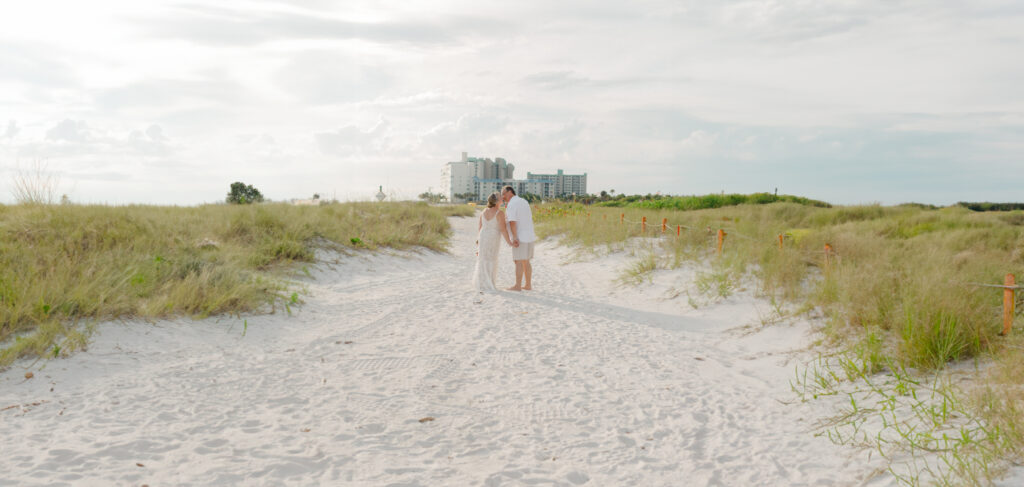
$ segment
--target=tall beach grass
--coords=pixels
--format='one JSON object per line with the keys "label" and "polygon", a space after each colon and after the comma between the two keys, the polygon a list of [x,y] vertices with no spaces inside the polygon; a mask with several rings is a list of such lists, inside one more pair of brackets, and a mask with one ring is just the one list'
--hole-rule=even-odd
{"label": "tall beach grass", "polygon": [[268,311],[293,300],[285,277],[299,262],[313,262],[316,248],[326,248],[346,252],[384,247],[399,248],[419,247],[445,251],[450,231],[445,215],[472,215],[472,208],[461,206],[435,207],[420,203],[345,203],[308,206],[281,204],[237,205],[208,205],[196,207],[44,205],[0,206],[0,368],[25,355],[56,355],[86,345],[85,326],[98,320],[227,314]]}
{"label": "tall beach grass", "polygon": [[[1007,337],[1001,336],[1003,290],[974,285],[978,283],[1001,284],[1006,273],[1024,277],[1024,212],[978,213],[959,206],[937,209],[921,205],[821,207],[790,203],[774,203],[692,211],[571,206],[542,206],[537,209],[538,233],[585,249],[621,249],[631,239],[647,237],[658,244],[660,259],[652,266],[650,256],[640,255],[640,263],[627,271],[634,282],[636,273],[677,266],[688,261],[710,262],[711,274],[704,286],[714,294],[746,274],[755,276],[762,294],[774,301],[790,303],[792,309],[824,317],[823,341],[840,350],[845,368],[858,371],[851,379],[868,380],[872,374],[900,375],[908,370],[924,376],[962,359],[984,360],[985,370],[958,397],[986,427],[984,435],[967,439],[962,448],[942,453],[942,461],[954,462],[947,484],[985,485],[1010,461],[1024,461],[1024,338],[1020,325]],[[722,255],[715,254],[718,228],[726,232]],[[826,264],[825,243],[835,250]],[[667,217],[670,227],[663,235],[660,222]],[[640,231],[641,217],[647,217],[647,232]],[[784,235],[783,248],[779,248],[778,235]],[[918,476],[903,479],[914,485]]]}
{"label": "tall beach grass", "polygon": [[[558,235],[568,243],[585,247],[618,245],[630,238],[642,236],[638,222],[647,216],[647,237],[659,237],[662,248],[673,257],[665,265],[670,267],[687,260],[713,258],[717,229],[726,231],[723,255],[713,259],[713,266],[757,275],[763,294],[789,300],[822,311],[828,319],[830,338],[857,338],[870,332],[886,336],[886,356],[912,367],[934,369],[949,361],[970,357],[989,349],[1001,327],[1001,293],[969,283],[1001,283],[1005,274],[1024,272],[1024,227],[1016,214],[980,214],[957,207],[933,210],[909,206],[892,207],[872,206],[821,208],[789,203],[776,203],[694,211],[653,210],[628,208],[580,208],[550,212],[543,207],[538,209],[539,234]],[[824,244],[829,243],[836,253],[825,268]],[[661,219],[668,218],[670,230],[662,235]],[[778,235],[786,235],[781,251],[778,245]],[[676,237],[677,225],[686,227]]]}

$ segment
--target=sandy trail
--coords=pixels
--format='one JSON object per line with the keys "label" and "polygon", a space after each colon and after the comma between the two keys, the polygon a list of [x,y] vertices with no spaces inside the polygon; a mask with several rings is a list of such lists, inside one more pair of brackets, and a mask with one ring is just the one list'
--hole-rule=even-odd
{"label": "sandy trail", "polygon": [[[806,325],[780,324],[749,334],[737,328],[755,322],[768,306],[745,292],[695,311],[681,298],[665,300],[657,284],[617,289],[611,282],[627,257],[621,256],[563,265],[571,251],[545,241],[537,250],[535,292],[488,295],[477,305],[470,290],[476,220],[454,219],[453,254],[355,256],[314,271],[305,305],[288,313],[250,317],[244,338],[242,319],[101,325],[89,351],[35,366],[35,379],[23,380],[25,362],[0,375],[0,408],[17,405],[0,412],[0,485],[488,485],[891,485],[891,477],[873,474],[878,465],[811,433],[821,405],[795,403],[789,388],[797,350],[807,342]],[[511,285],[511,256],[504,248],[498,284]],[[659,276],[673,286],[693,278],[685,269]]]}

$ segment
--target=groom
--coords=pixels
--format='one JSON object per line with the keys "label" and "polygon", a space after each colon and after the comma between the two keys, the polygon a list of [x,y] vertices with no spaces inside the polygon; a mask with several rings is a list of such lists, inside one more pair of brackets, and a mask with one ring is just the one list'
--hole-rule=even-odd
{"label": "groom", "polygon": [[[507,289],[511,291],[531,290],[532,267],[529,261],[532,259],[536,237],[534,232],[531,209],[527,201],[520,197],[516,196],[515,190],[510,186],[505,186],[502,191],[502,199],[505,203],[509,235],[512,241],[512,253],[515,264],[516,284]],[[522,284],[525,275],[525,285]]]}

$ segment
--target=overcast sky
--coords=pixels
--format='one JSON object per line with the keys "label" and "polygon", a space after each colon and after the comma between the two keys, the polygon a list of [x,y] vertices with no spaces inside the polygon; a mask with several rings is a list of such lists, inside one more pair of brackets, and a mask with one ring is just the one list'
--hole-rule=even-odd
{"label": "overcast sky", "polygon": [[521,179],[528,172],[587,172],[589,192],[697,194],[775,190],[840,203],[951,203],[961,200],[1024,201],[1024,2],[1016,1],[608,1],[222,1],[209,3],[40,1],[7,3],[0,13],[0,200],[13,202],[9,181],[15,168],[39,159],[61,177],[62,191],[78,202],[192,204],[222,200],[233,180],[252,184],[273,200],[313,195],[368,200],[382,184],[386,192],[405,198],[439,186],[442,166],[466,151],[474,156],[507,158]]}

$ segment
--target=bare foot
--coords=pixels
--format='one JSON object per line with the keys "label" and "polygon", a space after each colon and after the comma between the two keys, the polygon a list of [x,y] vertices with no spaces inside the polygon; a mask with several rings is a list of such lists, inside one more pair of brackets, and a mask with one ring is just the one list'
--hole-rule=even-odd
{"label": "bare foot", "polygon": [[512,291],[519,291],[523,290],[521,288],[517,286],[512,286],[514,287],[507,288],[507,290]]}
{"label": "bare foot", "polygon": [[532,288],[531,286],[525,286],[521,289],[524,290],[528,291],[532,290]]}

